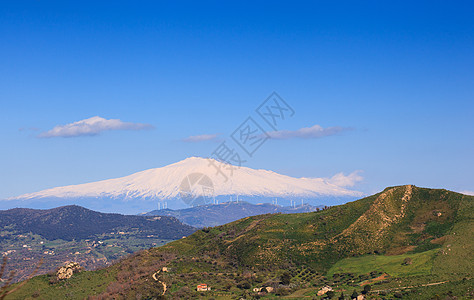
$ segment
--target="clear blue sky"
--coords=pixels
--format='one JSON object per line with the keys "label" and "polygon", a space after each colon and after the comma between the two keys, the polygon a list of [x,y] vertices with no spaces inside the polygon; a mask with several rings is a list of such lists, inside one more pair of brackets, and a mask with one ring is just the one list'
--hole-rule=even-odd
{"label": "clear blue sky", "polygon": [[[219,143],[212,141],[194,143],[182,141],[189,136],[219,133],[224,140],[273,91],[278,92],[295,110],[294,117],[285,121],[279,129],[292,131],[312,126],[352,128],[336,135],[320,138],[291,138],[266,142],[245,165],[250,167],[269,169],[293,176],[329,177],[337,173],[361,170],[364,180],[354,188],[369,194],[389,186],[411,183],[420,186],[445,188],[460,191],[474,191],[474,6],[471,1],[308,1],[268,2],[136,1],[69,1],[4,1],[0,5],[0,199],[52,187],[124,176],[140,170],[167,165],[190,156],[208,156]],[[153,130],[120,130],[103,132],[95,136],[39,138],[38,135],[55,127],[94,117],[154,125]]]}

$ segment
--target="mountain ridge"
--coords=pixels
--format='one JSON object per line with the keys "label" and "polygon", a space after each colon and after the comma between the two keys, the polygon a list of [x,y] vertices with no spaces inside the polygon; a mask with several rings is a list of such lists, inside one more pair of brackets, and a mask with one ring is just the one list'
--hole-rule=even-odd
{"label": "mountain ridge", "polygon": [[[338,197],[347,198],[362,196],[361,192],[348,189],[363,178],[356,172],[346,176],[341,173],[335,175],[331,178],[309,178],[305,177],[297,178],[279,174],[272,171],[259,169],[257,170],[246,167],[238,167],[218,162],[214,160],[196,157],[192,157],[160,168],[151,169],[139,172],[123,177],[76,185],[72,185],[53,188],[9,198],[5,202],[17,200],[22,201],[52,199],[89,199],[96,202],[107,199],[127,205],[143,200],[144,202],[165,201],[170,201],[170,206],[175,204],[183,206],[182,199],[183,193],[190,193],[192,200],[198,196],[221,197],[227,197],[232,194],[250,198],[311,198]],[[187,186],[185,181],[196,174],[200,174],[208,180],[208,186],[204,186],[200,183],[192,182],[192,186]],[[213,165],[227,171],[232,168],[228,177],[222,176]],[[210,191],[210,195],[204,194]]]}
{"label": "mountain ridge", "polygon": [[[0,210],[0,227],[11,226],[20,233],[30,232],[43,236],[49,239],[61,239],[69,241],[75,238],[80,239],[89,238],[95,235],[108,232],[123,227],[127,224],[132,227],[143,227],[157,230],[165,239],[176,239],[195,231],[188,225],[184,225],[180,221],[173,217],[164,217],[160,219],[154,219],[141,216],[125,215],[114,213],[104,213],[98,212],[76,205],[69,205],[65,206],[44,210],[24,208],[17,208],[6,210]],[[183,227],[184,231],[175,233],[170,235],[163,230],[163,226],[173,227],[174,225]]]}

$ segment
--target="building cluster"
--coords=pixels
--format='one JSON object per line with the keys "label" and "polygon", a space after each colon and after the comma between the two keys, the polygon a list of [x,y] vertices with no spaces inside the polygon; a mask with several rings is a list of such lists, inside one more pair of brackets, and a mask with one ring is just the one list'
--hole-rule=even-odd
{"label": "building cluster", "polygon": [[197,291],[209,291],[211,290],[211,286],[210,288],[207,284],[201,284],[197,285]]}

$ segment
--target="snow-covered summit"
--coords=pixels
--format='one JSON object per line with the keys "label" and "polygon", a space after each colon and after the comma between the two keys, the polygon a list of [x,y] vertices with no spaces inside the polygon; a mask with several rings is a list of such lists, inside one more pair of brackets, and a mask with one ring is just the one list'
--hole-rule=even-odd
{"label": "snow-covered summit", "polygon": [[[88,183],[53,188],[12,198],[11,200],[42,198],[74,198],[97,197],[118,198],[125,200],[130,200],[138,198],[164,200],[178,198],[183,180],[190,174],[202,174],[207,176],[212,182],[214,196],[235,195],[265,197],[300,197],[313,198],[331,196],[336,197],[353,196],[360,196],[361,193],[347,188],[362,179],[355,172],[347,176],[340,173],[331,178],[296,178],[279,174],[268,170],[257,170],[245,167],[237,167],[220,163],[211,159],[196,157],[192,157],[164,167],[151,169],[135,173],[124,177]],[[219,169],[223,171],[226,177],[219,173]]]}

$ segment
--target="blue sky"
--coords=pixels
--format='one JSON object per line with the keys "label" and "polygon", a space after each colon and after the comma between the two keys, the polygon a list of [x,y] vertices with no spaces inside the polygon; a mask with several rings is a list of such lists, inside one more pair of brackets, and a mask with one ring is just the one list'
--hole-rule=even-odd
{"label": "blue sky", "polygon": [[[474,5],[468,2],[424,1],[316,1],[262,2],[130,1],[98,2],[94,1],[7,1],[0,5],[0,182],[0,199],[56,186],[82,183],[128,175],[137,171],[166,165],[191,156],[208,156],[218,145],[218,141],[184,142],[190,136],[219,134],[225,140],[275,90],[295,109],[295,114],[277,129],[291,131],[314,126],[350,128],[326,137],[299,137],[295,135],[266,142],[245,165],[254,168],[270,169],[291,176],[329,177],[340,172],[347,174],[360,169],[364,180],[354,188],[370,194],[389,186],[404,184],[445,188],[458,191],[474,191],[474,18]],[[40,138],[56,126],[84,120],[95,116],[148,126],[131,130],[110,130],[94,135]]]}

